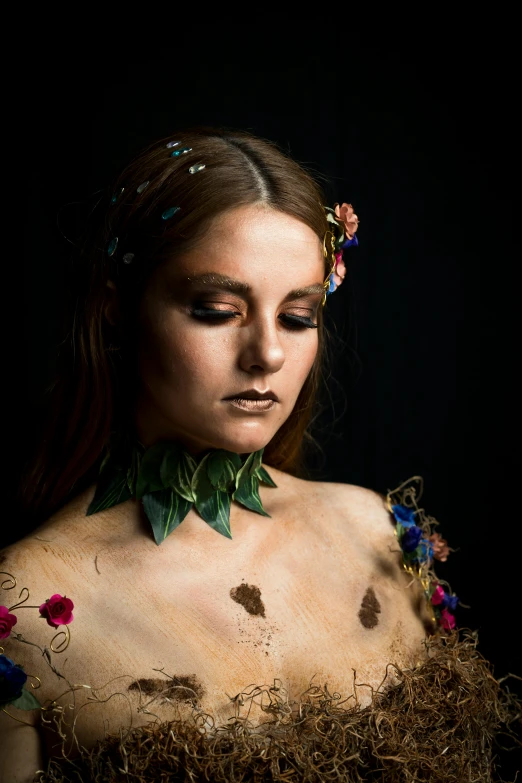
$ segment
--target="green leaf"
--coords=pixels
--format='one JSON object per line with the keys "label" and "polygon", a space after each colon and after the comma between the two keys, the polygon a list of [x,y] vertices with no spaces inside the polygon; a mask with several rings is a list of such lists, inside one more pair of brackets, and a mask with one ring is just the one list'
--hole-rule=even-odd
{"label": "green leaf", "polygon": [[211,495],[204,498],[200,496],[195,504],[198,512],[201,516],[214,530],[231,539],[232,538],[230,526],[230,513],[231,499],[228,492],[218,491],[214,491]]}
{"label": "green leaf", "polygon": [[197,467],[197,463],[195,459],[189,454],[187,452],[183,452],[184,459],[186,460],[190,468],[190,472],[192,476]]}
{"label": "green leaf", "polygon": [[136,484],[136,497],[139,499],[145,495],[165,488],[160,475],[161,466],[167,446],[166,442],[159,442],[147,450],[143,456]]}
{"label": "green leaf", "polygon": [[249,476],[253,476],[256,475],[262,464],[262,458],[264,449],[261,449],[253,453],[253,458],[251,466],[249,470]]}
{"label": "green leaf", "polygon": [[328,208],[328,210],[326,216],[327,221],[335,225],[338,225],[334,209]]}
{"label": "green leaf", "polygon": [[233,499],[240,503],[247,508],[263,516],[270,517],[270,516],[263,508],[258,489],[259,481],[256,476],[253,476],[241,481],[240,485],[233,495]]}
{"label": "green leaf", "polygon": [[131,498],[132,494],[129,489],[127,481],[127,472],[120,468],[115,468],[111,471],[107,468],[102,476],[99,477],[96,488],[95,494],[87,510],[86,515],[90,515],[124,502]]}
{"label": "green leaf", "polygon": [[138,445],[133,445],[131,453],[131,464],[127,471],[127,484],[132,496],[135,496],[137,478],[139,473],[142,456],[142,451]]}
{"label": "green leaf", "polygon": [[248,480],[249,476],[249,472],[251,467],[254,460],[255,452],[252,452],[247,458],[245,462],[239,470],[236,476],[235,486],[237,491],[240,485]]}
{"label": "green leaf", "polygon": [[107,464],[111,458],[111,452],[107,451],[101,463],[99,470],[98,475],[101,475],[104,471],[107,465]]}
{"label": "green leaf", "polygon": [[236,473],[240,468],[242,464],[242,462],[241,458],[238,454],[233,452],[227,451],[227,456],[228,458],[232,463],[234,467],[234,472]]}
{"label": "green leaf", "polygon": [[227,491],[233,487],[237,471],[233,462],[229,457],[230,452],[223,450],[218,450],[210,453],[207,465],[207,475],[212,485],[215,490]]}
{"label": "green leaf", "polygon": [[224,468],[224,464],[226,457],[226,452],[223,450],[217,450],[210,453],[207,462],[207,475],[212,485],[217,488],[221,480]]}
{"label": "green leaf", "polygon": [[173,487],[175,483],[178,472],[178,467],[182,457],[182,449],[177,443],[170,443],[166,445],[160,467],[160,478],[164,488]]}
{"label": "green leaf", "polygon": [[166,488],[159,491],[145,494],[142,499],[145,512],[151,524],[155,540],[158,545],[183,521],[191,507],[192,503],[183,498],[170,488]]}
{"label": "green leaf", "polygon": [[9,706],[13,706],[18,709],[27,711],[41,708],[41,704],[36,698],[30,690],[23,689],[21,695],[16,699],[12,701],[7,703]]}
{"label": "green leaf", "polygon": [[256,474],[259,480],[263,483],[269,486],[273,487],[277,487],[277,486],[268,473],[263,467],[260,467]]}
{"label": "green leaf", "polygon": [[214,489],[207,473],[207,463],[210,455],[206,454],[197,467],[192,477],[191,484],[191,490],[195,499],[195,503],[197,503],[199,498],[203,499],[210,496],[214,491]]}
{"label": "green leaf", "polygon": [[164,457],[160,470],[160,475],[165,487],[169,486],[177,491],[183,498],[192,503],[194,498],[191,487],[192,477],[196,469],[197,465],[193,458],[185,452],[176,444],[169,444],[169,448]]}
{"label": "green leaf", "polygon": [[231,502],[230,495],[226,492],[215,490],[211,482],[207,472],[207,464],[210,456],[208,453],[201,461],[194,474],[192,482],[192,489],[195,500],[195,508],[203,519],[214,529],[231,539],[229,515]]}
{"label": "green leaf", "polygon": [[197,464],[194,459],[184,452],[178,467],[177,481],[176,486],[177,491],[184,497],[192,502],[194,501],[194,496],[192,490],[192,478],[197,468]]}

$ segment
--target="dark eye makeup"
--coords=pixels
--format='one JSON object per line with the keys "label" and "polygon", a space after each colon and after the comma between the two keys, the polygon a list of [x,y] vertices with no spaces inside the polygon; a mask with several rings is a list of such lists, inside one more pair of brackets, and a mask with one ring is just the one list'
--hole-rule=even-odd
{"label": "dark eye makeup", "polygon": [[223,320],[238,316],[241,314],[233,311],[221,310],[199,306],[191,308],[191,314],[195,317],[200,319]]}
{"label": "dark eye makeup", "polygon": [[[199,320],[222,321],[240,316],[240,312],[221,310],[199,306],[191,308],[191,315]],[[279,317],[283,323],[291,329],[308,328],[317,328],[317,324],[313,322],[310,318],[288,314],[281,314]]]}
{"label": "dark eye makeup", "polygon": [[283,321],[292,328],[299,328],[303,327],[310,328],[317,328],[317,324],[313,322],[310,318],[288,314],[282,314],[278,317]]}

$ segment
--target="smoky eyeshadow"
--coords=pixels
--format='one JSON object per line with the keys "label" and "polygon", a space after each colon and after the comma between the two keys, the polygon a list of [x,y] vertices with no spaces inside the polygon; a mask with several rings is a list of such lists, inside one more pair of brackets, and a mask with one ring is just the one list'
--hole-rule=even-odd
{"label": "smoky eyeshadow", "polygon": [[232,313],[232,311],[214,309],[212,308],[207,308],[200,306],[193,306],[191,309],[191,314],[198,318],[206,318],[214,320],[223,319],[221,320],[230,319],[240,314],[238,313]]}
{"label": "smoky eyeshadow", "polygon": [[316,328],[319,326],[313,322],[311,318],[304,317],[300,316],[296,316],[291,314],[280,314],[288,323],[293,324],[297,326],[303,326],[309,328]]}

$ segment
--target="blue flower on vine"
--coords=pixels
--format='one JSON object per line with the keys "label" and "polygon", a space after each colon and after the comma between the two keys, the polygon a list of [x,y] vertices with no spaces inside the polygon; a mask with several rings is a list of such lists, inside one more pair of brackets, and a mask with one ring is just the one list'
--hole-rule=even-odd
{"label": "blue flower on vine", "polygon": [[1,654],[0,657],[0,706],[13,701],[22,695],[23,686],[27,680],[27,676],[21,667],[17,665],[5,655]]}
{"label": "blue flower on vine", "polygon": [[423,532],[421,528],[415,525],[413,525],[406,528],[401,538],[401,546],[404,552],[409,553],[414,552],[418,547],[422,537]]}
{"label": "blue flower on vine", "polygon": [[458,596],[454,595],[449,595],[445,592],[442,602],[442,606],[448,609],[452,612],[456,611],[459,601]]}
{"label": "blue flower on vine", "polygon": [[403,505],[393,505],[392,508],[393,513],[397,522],[399,522],[402,526],[407,528],[415,525],[415,514],[414,510]]}
{"label": "blue flower on vine", "polygon": [[414,563],[423,563],[427,561],[431,561],[433,557],[433,546],[431,542],[426,538],[422,538],[418,546],[418,550],[419,550],[413,560]]}

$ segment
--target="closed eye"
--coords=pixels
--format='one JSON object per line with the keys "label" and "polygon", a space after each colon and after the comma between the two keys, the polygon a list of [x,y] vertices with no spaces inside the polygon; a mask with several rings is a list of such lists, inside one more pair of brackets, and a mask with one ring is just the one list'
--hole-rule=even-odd
{"label": "closed eye", "polygon": [[313,322],[310,318],[288,314],[282,314],[278,317],[284,322],[291,328],[317,328],[317,324]]}
{"label": "closed eye", "polygon": [[199,307],[194,307],[191,312],[194,317],[202,319],[215,320],[221,320],[228,319],[239,316],[240,313],[233,311],[220,310],[211,308]]}
{"label": "closed eye", "polygon": [[[199,307],[194,307],[191,312],[193,316],[201,320],[220,321],[231,319],[242,315],[235,311],[220,310],[211,308]],[[310,318],[288,314],[282,314],[278,317],[289,329],[313,328],[317,328],[317,324],[313,322]]]}

